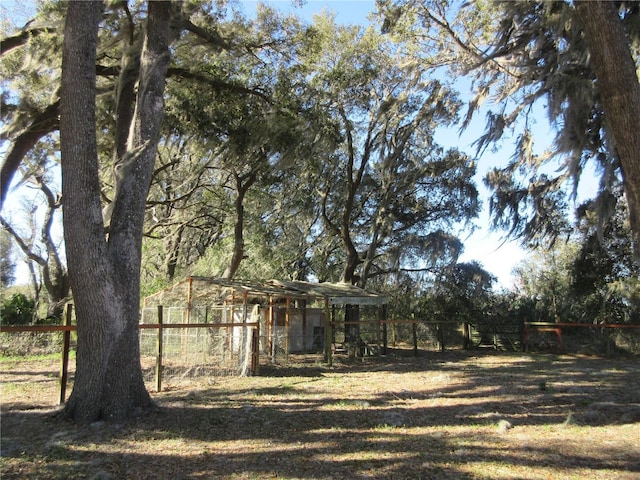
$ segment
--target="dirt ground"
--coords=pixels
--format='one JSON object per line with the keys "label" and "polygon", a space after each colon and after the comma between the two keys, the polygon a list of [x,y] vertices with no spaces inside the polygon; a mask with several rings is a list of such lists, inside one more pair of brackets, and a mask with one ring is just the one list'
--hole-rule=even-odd
{"label": "dirt ground", "polygon": [[418,358],[399,354],[356,361],[338,360],[332,369],[317,363],[262,368],[260,376],[245,378],[211,378],[186,385],[168,385],[165,391],[153,394],[158,409],[126,424],[96,423],[82,429],[57,417],[57,365],[56,361],[2,361],[0,374],[2,410],[0,475],[2,479],[353,479],[640,479],[640,362],[638,357],[610,358],[545,354],[513,354],[475,351],[467,352],[424,353]]}

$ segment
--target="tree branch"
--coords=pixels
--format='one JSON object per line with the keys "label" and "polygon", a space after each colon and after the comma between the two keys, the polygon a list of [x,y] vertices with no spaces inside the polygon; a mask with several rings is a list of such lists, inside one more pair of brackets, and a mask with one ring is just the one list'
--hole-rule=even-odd
{"label": "tree branch", "polygon": [[19,34],[5,38],[0,41],[0,56],[3,56],[10,51],[27,43],[30,37],[37,36],[48,31],[55,31],[55,28],[47,27],[38,27],[31,29],[23,29],[27,27],[25,26]]}
{"label": "tree branch", "polygon": [[[29,126],[25,129],[13,140],[0,169],[0,211],[6,197],[7,191],[15,173],[26,154],[32,149],[41,138],[54,131],[59,127],[59,116],[60,100],[58,99],[43,111],[39,113]],[[7,139],[7,137],[3,134],[0,139]]]}

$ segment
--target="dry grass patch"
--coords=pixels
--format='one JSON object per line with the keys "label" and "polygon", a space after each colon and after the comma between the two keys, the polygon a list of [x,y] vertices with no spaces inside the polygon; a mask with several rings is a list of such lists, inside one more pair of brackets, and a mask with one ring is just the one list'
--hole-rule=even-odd
{"label": "dry grass patch", "polygon": [[[354,362],[340,362],[332,369],[316,364],[263,368],[261,376],[246,378],[217,378],[153,394],[159,408],[151,414],[124,424],[97,423],[82,429],[55,416],[56,380],[47,373],[55,370],[55,360],[52,365],[12,363],[2,370],[2,453],[0,472],[3,479],[337,479],[423,479],[427,478],[548,479],[640,479],[640,365],[636,357],[611,359],[546,355],[451,352],[427,354],[417,358],[398,356]],[[29,384],[24,372],[30,372],[37,384]]]}

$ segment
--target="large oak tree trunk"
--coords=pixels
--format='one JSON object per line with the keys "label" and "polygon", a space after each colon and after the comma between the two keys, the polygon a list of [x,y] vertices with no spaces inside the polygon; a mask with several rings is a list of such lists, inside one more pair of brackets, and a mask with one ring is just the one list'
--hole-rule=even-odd
{"label": "large oak tree trunk", "polygon": [[595,72],[599,86],[599,90],[607,121],[622,168],[624,188],[629,206],[630,220],[634,241],[634,255],[640,259],[640,84],[636,71],[636,66],[630,50],[629,43],[616,8],[614,2],[599,0],[581,0],[575,2],[577,13],[590,49],[591,65]]}
{"label": "large oak tree trunk", "polygon": [[169,60],[168,46],[170,2],[149,2],[146,37],[141,60],[138,96],[128,143],[116,189],[108,239],[106,239],[100,201],[99,171],[96,138],[95,103],[96,88],[95,67],[98,26],[102,18],[102,1],[69,2],[63,49],[61,112],[61,128],[64,231],[69,273],[76,309],[78,339],[76,376],[73,391],[64,410],[65,415],[79,423],[89,423],[100,419],[120,420],[152,407],[152,401],[144,385],[140,363],[138,334],[141,249],[145,202],[151,178],[163,114],[163,91]]}

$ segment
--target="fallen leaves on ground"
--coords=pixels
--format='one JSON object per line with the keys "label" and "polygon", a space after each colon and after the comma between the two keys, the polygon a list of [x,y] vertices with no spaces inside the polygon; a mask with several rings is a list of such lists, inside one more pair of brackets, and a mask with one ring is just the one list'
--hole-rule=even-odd
{"label": "fallen leaves on ground", "polygon": [[234,479],[436,479],[440,478],[535,479],[640,479],[640,365],[637,358],[614,358],[473,352],[424,353],[418,357],[397,355],[359,360],[338,359],[332,369],[316,361],[285,366],[265,366],[258,377],[203,379],[153,394],[158,409],[122,425],[99,422],[83,428],[61,420],[52,406],[56,393],[55,364],[13,362],[0,373],[2,384],[2,426],[0,475],[4,479]]}

